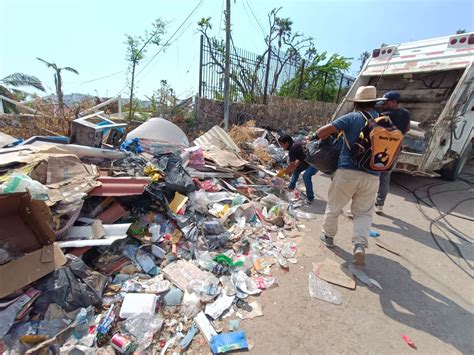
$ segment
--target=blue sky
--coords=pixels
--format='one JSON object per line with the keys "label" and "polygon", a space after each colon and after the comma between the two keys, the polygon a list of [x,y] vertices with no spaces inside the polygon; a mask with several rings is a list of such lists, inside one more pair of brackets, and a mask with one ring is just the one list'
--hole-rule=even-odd
{"label": "blue sky", "polygon": [[[72,66],[80,72],[79,76],[66,72],[63,76],[65,94],[74,92],[114,96],[126,86],[125,34],[138,35],[143,33],[158,16],[169,23],[164,39],[168,39],[197,5],[201,3],[198,9],[178,33],[166,51],[159,54],[138,77],[138,95],[143,97],[159,87],[160,80],[166,79],[182,99],[198,91],[199,35],[196,31],[197,21],[203,17],[212,17],[214,35],[224,38],[222,10],[225,0],[146,0],[0,0],[0,32],[2,36],[0,55],[0,78],[17,71],[35,75],[45,83],[49,93],[54,91],[53,72],[35,58],[40,57],[63,66]],[[359,65],[357,59],[361,52],[379,47],[381,43],[391,44],[453,34],[458,28],[474,31],[474,1],[470,0],[344,0],[232,0],[232,27],[235,46],[260,54],[264,48],[263,35],[251,11],[266,30],[267,13],[273,8],[282,6],[281,16],[292,18],[294,29],[314,38],[318,50],[354,58],[354,63],[348,74],[355,74]],[[160,49],[156,47],[149,50],[148,59]],[[126,89],[122,95],[127,96]]]}

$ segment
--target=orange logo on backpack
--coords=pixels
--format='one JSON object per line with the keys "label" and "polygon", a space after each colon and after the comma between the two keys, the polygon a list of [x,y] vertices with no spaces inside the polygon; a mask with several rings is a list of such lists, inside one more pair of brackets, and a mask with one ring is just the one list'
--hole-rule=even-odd
{"label": "orange logo on backpack", "polygon": [[376,125],[370,132],[370,139],[372,151],[371,157],[369,165],[370,169],[376,171],[385,171],[391,168],[400,150],[403,137],[401,131],[393,127],[388,128]]}

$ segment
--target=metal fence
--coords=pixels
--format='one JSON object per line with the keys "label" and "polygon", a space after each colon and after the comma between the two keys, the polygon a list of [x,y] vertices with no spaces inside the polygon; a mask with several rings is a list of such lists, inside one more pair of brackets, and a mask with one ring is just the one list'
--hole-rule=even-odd
{"label": "metal fence", "polygon": [[[259,102],[264,95],[265,79],[267,64],[267,58],[245,50],[237,48],[232,43],[230,57],[230,70],[231,74],[230,85],[230,95],[231,101],[236,102],[248,101]],[[224,91],[224,50],[219,43],[208,43],[205,37],[201,35],[200,48],[199,91],[199,97],[222,100]],[[278,57],[273,54],[270,59],[270,64],[267,95],[277,95],[284,85],[288,85],[290,81],[296,88],[293,97],[304,98],[305,89],[303,79],[305,72],[305,60],[289,60],[282,66]],[[317,85],[318,89],[316,99],[321,101],[332,102],[339,102],[356,79],[341,73],[334,76],[322,71],[314,74],[312,85]]]}

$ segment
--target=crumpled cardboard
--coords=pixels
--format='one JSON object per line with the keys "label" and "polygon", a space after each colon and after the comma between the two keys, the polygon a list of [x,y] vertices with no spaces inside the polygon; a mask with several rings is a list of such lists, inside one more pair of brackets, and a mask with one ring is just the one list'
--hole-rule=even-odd
{"label": "crumpled cardboard", "polygon": [[65,264],[66,259],[60,248],[55,243],[55,235],[51,227],[51,213],[46,203],[42,201],[32,200],[28,193],[15,193],[11,194],[0,195],[0,242],[6,243],[24,255],[19,258],[0,266],[0,299],[46,275]]}

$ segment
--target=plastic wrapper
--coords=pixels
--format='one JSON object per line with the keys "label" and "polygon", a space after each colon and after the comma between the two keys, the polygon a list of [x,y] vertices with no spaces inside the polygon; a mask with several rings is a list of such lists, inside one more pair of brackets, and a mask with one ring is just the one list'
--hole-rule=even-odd
{"label": "plastic wrapper", "polygon": [[163,325],[163,319],[159,315],[155,315],[148,319],[139,319],[139,318],[127,320],[124,325],[126,332],[132,335],[136,338],[138,346],[135,351],[138,352],[144,351],[146,349],[150,346],[153,340],[154,334],[160,331]]}
{"label": "plastic wrapper", "polygon": [[107,283],[107,277],[90,269],[81,259],[72,255],[68,255],[68,263],[42,279],[37,283],[35,287],[43,292],[35,303],[35,310],[41,313],[45,313],[50,303],[55,303],[62,307],[65,311],[71,311],[81,307],[98,306],[102,305],[102,295]]}
{"label": "plastic wrapper", "polygon": [[318,277],[311,271],[309,274],[309,293],[311,297],[319,299],[333,304],[340,305],[342,302],[341,294],[328,283],[326,281],[322,280]]}
{"label": "plastic wrapper", "polygon": [[212,300],[220,293],[220,289],[218,284],[209,281],[203,280],[191,280],[186,288],[189,293],[194,293],[204,302],[208,302]]}
{"label": "plastic wrapper", "polygon": [[185,292],[183,297],[181,311],[184,316],[188,319],[192,319],[193,318],[200,312],[201,308],[201,302],[199,297],[194,293]]}
{"label": "plastic wrapper", "polygon": [[312,141],[303,146],[304,151],[306,158],[306,162],[312,166],[316,168],[322,172],[328,174],[332,174],[337,168],[340,153],[342,149],[343,143],[343,136],[337,139],[332,136],[326,139],[320,140]]}
{"label": "plastic wrapper", "polygon": [[202,226],[205,234],[218,235],[227,232],[226,230],[220,221],[221,220],[209,220],[203,222]]}
{"label": "plastic wrapper", "polygon": [[238,271],[238,272],[232,274],[232,281],[238,291],[240,291],[248,295],[255,295],[260,293],[261,291],[258,287],[254,280],[249,277],[242,271]]}
{"label": "plastic wrapper", "polygon": [[281,249],[281,255],[288,259],[291,258],[293,258],[296,254],[297,250],[297,246],[295,242],[293,241],[289,241],[288,243],[287,241]]}
{"label": "plastic wrapper", "polygon": [[248,345],[245,333],[242,331],[235,331],[237,332],[223,333],[213,336],[210,343],[211,349],[214,354],[227,352],[235,350],[244,349],[248,348]]}
{"label": "plastic wrapper", "polygon": [[39,182],[22,173],[13,173],[8,179],[1,187],[2,192],[6,194],[10,193],[23,192],[29,192],[32,199],[46,201],[49,199],[48,194],[48,188]]}

